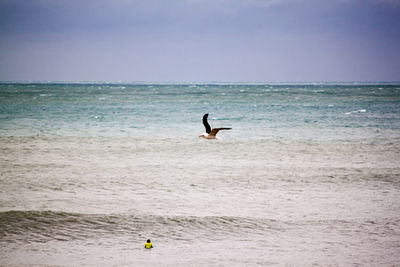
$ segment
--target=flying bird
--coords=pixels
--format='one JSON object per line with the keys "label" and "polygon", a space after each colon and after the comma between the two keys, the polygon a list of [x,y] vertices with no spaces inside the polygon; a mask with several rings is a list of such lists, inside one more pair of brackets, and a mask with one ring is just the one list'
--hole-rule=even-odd
{"label": "flying bird", "polygon": [[221,139],[217,137],[216,138],[216,134],[221,130],[229,130],[233,128],[213,128],[212,130],[207,120],[209,114],[208,113],[203,116],[203,123],[205,127],[206,131],[207,132],[202,134],[198,137],[201,137],[207,139]]}

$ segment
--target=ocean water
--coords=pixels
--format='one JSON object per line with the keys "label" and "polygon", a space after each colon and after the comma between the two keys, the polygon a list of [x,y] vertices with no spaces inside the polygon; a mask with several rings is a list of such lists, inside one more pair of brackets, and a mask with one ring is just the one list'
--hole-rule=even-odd
{"label": "ocean water", "polygon": [[[398,266],[400,247],[400,84],[218,84],[128,84],[2,83],[0,87],[0,265],[13,266],[245,266]],[[208,112],[211,127],[233,127],[231,131],[220,131],[221,140],[207,140],[197,137],[203,132],[202,115]],[[154,249],[143,249],[146,239],[152,239]]]}

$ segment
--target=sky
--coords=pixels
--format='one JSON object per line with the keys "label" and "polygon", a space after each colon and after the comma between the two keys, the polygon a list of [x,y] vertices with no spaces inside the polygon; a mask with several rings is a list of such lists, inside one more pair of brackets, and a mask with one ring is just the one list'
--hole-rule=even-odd
{"label": "sky", "polygon": [[134,82],[321,82],[400,81],[400,0],[0,0],[0,81],[79,81]]}

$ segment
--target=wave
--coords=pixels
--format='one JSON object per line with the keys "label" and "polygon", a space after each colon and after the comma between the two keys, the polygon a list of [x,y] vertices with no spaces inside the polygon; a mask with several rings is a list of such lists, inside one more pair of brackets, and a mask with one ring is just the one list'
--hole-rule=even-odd
{"label": "wave", "polygon": [[175,216],[137,215],[115,214],[111,215],[97,214],[84,214],[49,211],[8,211],[6,212],[0,212],[0,239],[5,242],[28,241],[44,242],[55,239],[60,240],[86,239],[106,235],[124,235],[128,234],[137,238],[148,235],[163,237],[182,238],[186,236],[198,235],[211,237],[222,231],[226,233],[244,232],[272,230],[278,230],[277,222],[273,220],[256,220],[251,218],[247,218],[218,216],[199,217],[191,216]]}
{"label": "wave", "polygon": [[296,221],[284,221],[261,218],[218,216],[207,216],[203,217],[191,216],[130,215],[126,214],[85,214],[49,211],[7,211],[0,213],[0,242],[12,243],[17,242],[47,242],[55,240],[60,241],[83,240],[101,238],[113,236],[128,236],[139,241],[150,237],[160,239],[164,238],[190,241],[196,239],[211,240],[229,238],[251,238],[257,236],[263,236],[286,231],[293,231],[303,228],[323,228],[329,231],[336,227],[345,228],[352,232],[360,227],[369,228],[371,232],[378,232],[387,231],[389,227],[394,229],[400,226],[400,220],[391,220],[389,226],[387,221],[378,222],[369,220],[357,222],[341,220]]}

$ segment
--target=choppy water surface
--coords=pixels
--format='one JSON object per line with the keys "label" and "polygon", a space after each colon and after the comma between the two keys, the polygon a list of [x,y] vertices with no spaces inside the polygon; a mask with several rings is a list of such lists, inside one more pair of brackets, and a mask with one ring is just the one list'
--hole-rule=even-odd
{"label": "choppy water surface", "polygon": [[[292,266],[331,265],[396,266],[400,252],[400,86],[383,84],[356,85],[332,84],[300,85],[240,85],[40,84],[1,84],[0,92],[0,265],[69,265],[110,266],[137,265],[200,266],[287,265]],[[224,140],[212,141],[197,138],[204,130],[201,122],[202,114],[210,112],[209,122],[213,126],[227,126],[234,130],[218,133]],[[149,251],[142,248],[149,237],[156,248]]]}

